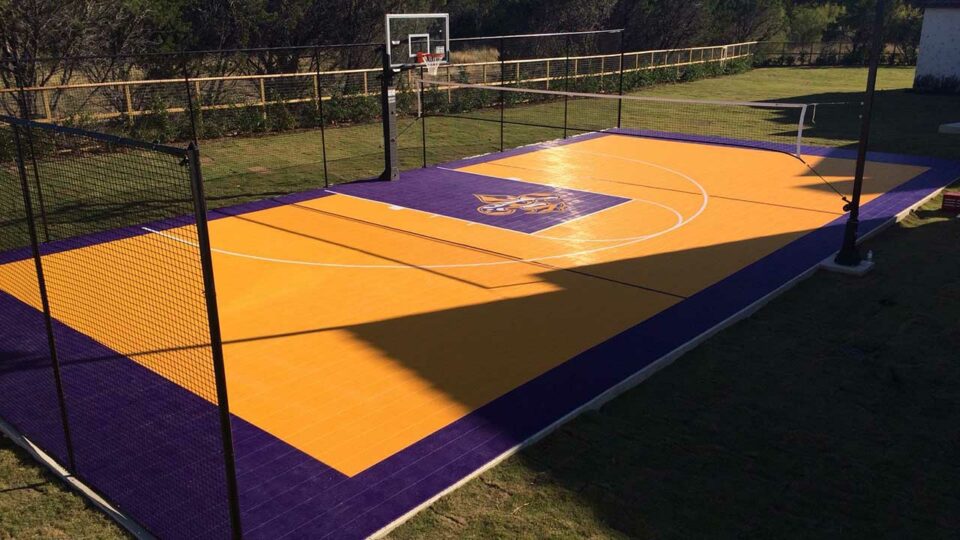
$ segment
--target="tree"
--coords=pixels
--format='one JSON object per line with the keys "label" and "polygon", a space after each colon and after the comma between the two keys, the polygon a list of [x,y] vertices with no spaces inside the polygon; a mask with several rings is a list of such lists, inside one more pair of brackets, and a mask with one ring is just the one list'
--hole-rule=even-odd
{"label": "tree", "polygon": [[828,30],[844,13],[844,8],[839,5],[830,3],[820,5],[812,4],[795,6],[791,11],[789,18],[789,32],[788,36],[790,41],[802,43],[811,43],[820,42]]}
{"label": "tree", "polygon": [[714,29],[714,36],[722,42],[739,42],[768,39],[784,28],[786,20],[786,9],[784,0],[715,0],[711,10]]}

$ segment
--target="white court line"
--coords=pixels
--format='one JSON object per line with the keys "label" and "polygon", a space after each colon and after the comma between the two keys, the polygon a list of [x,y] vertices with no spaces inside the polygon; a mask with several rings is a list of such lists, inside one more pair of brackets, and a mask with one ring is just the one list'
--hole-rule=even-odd
{"label": "white court line", "polygon": [[[266,257],[216,248],[210,248],[213,253],[266,262],[328,268],[366,269],[402,270],[470,268],[519,264],[525,264],[594,254],[624,247],[665,235],[691,222],[702,214],[708,206],[709,197],[704,187],[691,177],[677,171],[649,162],[627,158],[621,156],[591,152],[580,152],[584,153],[647,164],[678,175],[690,181],[700,190],[703,198],[701,205],[693,215],[677,223],[672,227],[655,233],[626,239],[622,243],[590,249],[548,256],[488,262],[418,265],[372,264],[349,264]],[[173,241],[196,247],[197,243],[147,227],[141,227],[142,229]],[[551,238],[568,241],[573,239],[559,238]],[[339,195],[343,194],[333,191]]]}
{"label": "white court line", "polygon": [[[526,233],[541,239],[568,242],[600,243],[626,241],[640,239],[650,235],[615,238],[588,239],[569,237],[559,237],[539,234],[544,231],[576,220],[595,215],[621,205],[615,205],[605,209],[545,228],[533,233]],[[706,190],[692,178],[680,172],[647,161],[622,158],[634,162],[643,163],[679,176],[692,183],[697,188],[704,199],[708,197]],[[558,187],[552,184],[543,184],[535,182],[516,180],[525,183],[533,183],[558,189],[564,189],[578,191],[602,196],[624,198],[624,197],[573,187]],[[627,201],[653,205],[661,207],[682,218],[681,214],[675,209],[667,205],[646,199],[634,198]],[[506,178],[477,172],[437,167],[444,170],[504,180]],[[565,145],[542,149],[545,151],[564,148]],[[503,167],[516,167],[502,164],[492,164]],[[598,180],[605,180],[594,176],[588,176]],[[644,186],[629,185],[639,188]],[[611,155],[604,156],[615,157],[617,156]],[[515,180],[511,178],[506,180]]]}
{"label": "white court line", "polygon": [[[635,200],[641,202],[663,207],[675,215],[679,221],[683,219],[682,215],[673,208],[665,205],[644,199],[626,199],[608,207],[589,213],[581,215],[571,219],[566,220],[536,231],[533,235],[539,238],[550,239],[545,235],[540,237],[540,233],[579,221],[625,205]],[[598,241],[597,239],[570,239],[574,241]],[[615,241],[605,239],[600,241]]]}
{"label": "white court line", "polygon": [[[464,223],[468,226],[481,226],[500,231],[504,231],[545,240],[571,242],[585,242],[606,243],[637,239],[639,236],[620,238],[590,239],[584,239],[569,237],[561,237],[541,236],[540,233],[549,229],[598,214],[604,211],[621,206],[627,203],[634,202],[662,207],[677,216],[679,220],[683,219],[682,215],[672,207],[645,199],[631,199],[623,197],[606,195],[610,197],[617,197],[625,200],[613,206],[535,231],[531,233],[509,228],[443,214],[438,214],[431,212],[397,205],[390,203],[343,193],[337,191],[325,190],[330,193],[370,203],[396,207],[424,214],[430,218],[446,218]],[[504,180],[502,177],[470,172],[469,174]],[[452,172],[467,172],[453,169],[443,169]],[[588,193],[603,194],[583,190]],[[572,190],[577,188],[559,188]],[[517,180],[516,182],[531,183]]]}

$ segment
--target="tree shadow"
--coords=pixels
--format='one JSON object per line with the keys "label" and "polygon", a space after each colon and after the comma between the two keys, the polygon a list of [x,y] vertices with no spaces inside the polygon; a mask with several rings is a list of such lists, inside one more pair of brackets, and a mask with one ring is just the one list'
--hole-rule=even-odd
{"label": "tree shadow", "polygon": [[[531,523],[576,510],[571,505],[587,505],[597,521],[585,526],[608,528],[631,537],[738,537],[874,536],[947,537],[960,526],[960,503],[953,495],[958,476],[951,455],[960,416],[960,368],[954,360],[960,341],[959,262],[942,258],[960,239],[959,221],[945,219],[897,230],[866,246],[877,251],[880,267],[862,280],[821,274],[779,298],[767,309],[715,337],[645,383],[597,411],[583,416],[519,455],[506,466],[531,471],[514,475],[537,478],[550,493],[559,493],[557,507],[529,517]],[[453,500],[454,509],[468,500]]]}

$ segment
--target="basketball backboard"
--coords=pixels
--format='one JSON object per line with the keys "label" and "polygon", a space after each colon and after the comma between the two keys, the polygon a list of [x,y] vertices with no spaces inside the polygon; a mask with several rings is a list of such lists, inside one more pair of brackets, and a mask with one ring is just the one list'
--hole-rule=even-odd
{"label": "basketball backboard", "polygon": [[415,14],[387,14],[385,21],[385,42],[392,66],[396,68],[418,64],[418,53],[433,55],[443,55],[441,62],[445,63],[449,61],[449,18],[447,13],[419,13]]}

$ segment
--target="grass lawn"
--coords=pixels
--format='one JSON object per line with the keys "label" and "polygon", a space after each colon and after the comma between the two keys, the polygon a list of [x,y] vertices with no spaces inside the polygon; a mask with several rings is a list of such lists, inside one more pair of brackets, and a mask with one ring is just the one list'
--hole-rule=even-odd
{"label": "grass lawn", "polygon": [[89,504],[85,498],[69,489],[57,478],[45,468],[37,466],[31,456],[0,434],[0,540],[124,538],[129,537],[114,522]]}
{"label": "grass lawn", "polygon": [[[392,533],[393,538],[584,537],[877,537],[950,538],[960,527],[960,435],[960,364],[956,360],[960,345],[960,221],[934,212],[935,202],[868,244],[879,263],[875,272],[859,280],[820,272],[750,318],[721,333],[601,410],[583,416],[443,499]],[[318,131],[203,142],[205,177],[213,205],[233,203],[321,185]],[[0,436],[0,538],[111,538],[124,536],[107,519],[39,469],[28,457]],[[881,69],[872,149],[960,159],[960,138],[935,134],[938,123],[960,120],[960,97],[912,95],[912,68]],[[674,97],[811,102],[860,102],[867,72],[857,68],[768,68],[728,77],[647,89],[642,94]],[[328,173],[333,182],[380,172],[379,125],[327,129]],[[497,149],[500,127],[487,123],[433,118],[428,119],[428,155],[433,163]],[[849,146],[858,132],[855,106],[824,106],[807,134],[809,144]],[[421,131],[416,123],[401,135],[404,166],[419,166]],[[512,127],[505,134],[508,147],[557,136],[555,130]]]}

